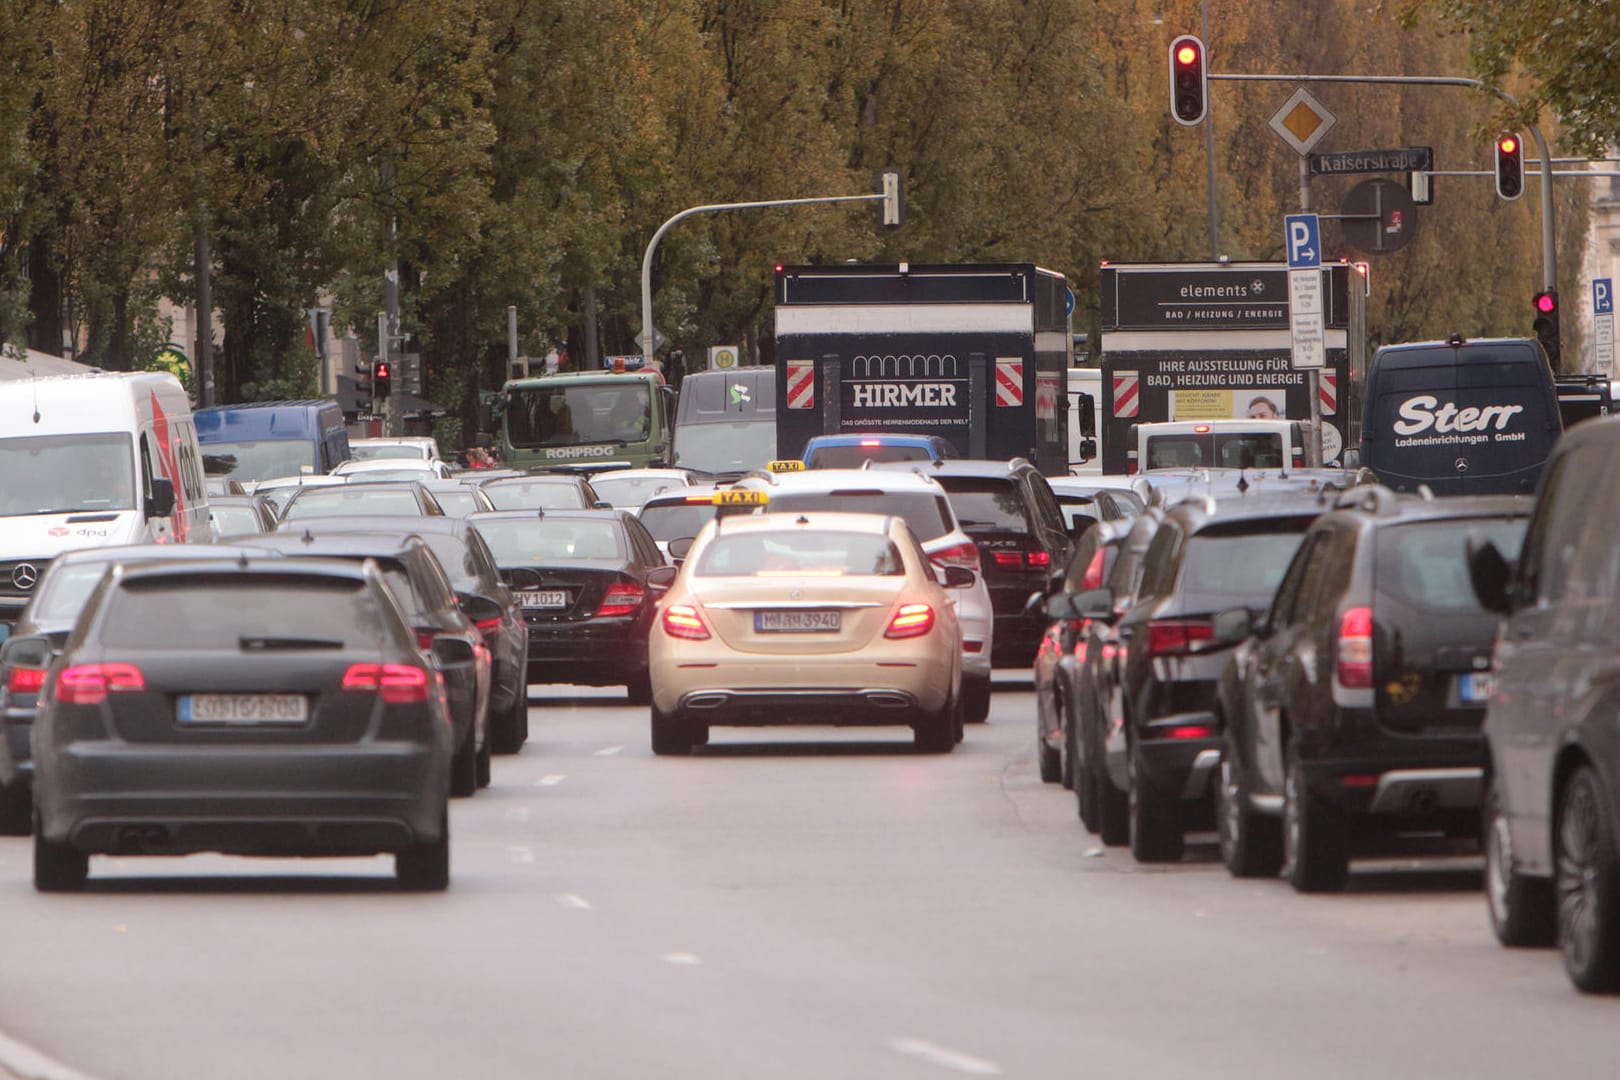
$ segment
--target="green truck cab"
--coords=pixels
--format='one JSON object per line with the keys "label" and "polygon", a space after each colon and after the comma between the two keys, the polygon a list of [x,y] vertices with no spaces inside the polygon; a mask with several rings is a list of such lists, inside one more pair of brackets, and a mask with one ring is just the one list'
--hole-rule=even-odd
{"label": "green truck cab", "polygon": [[604,371],[549,374],[506,382],[493,410],[498,444],[505,465],[518,469],[625,463],[630,468],[665,467],[671,462],[673,395],[658,371],[617,373]]}

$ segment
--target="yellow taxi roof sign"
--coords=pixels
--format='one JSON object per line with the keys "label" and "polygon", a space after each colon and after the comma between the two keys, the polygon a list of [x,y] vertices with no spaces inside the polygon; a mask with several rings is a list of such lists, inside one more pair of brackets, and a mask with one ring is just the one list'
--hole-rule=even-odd
{"label": "yellow taxi roof sign", "polygon": [[775,473],[805,471],[805,463],[799,459],[780,459],[770,461],[767,467],[770,472]]}
{"label": "yellow taxi roof sign", "polygon": [[729,489],[715,493],[713,497],[713,505],[720,506],[753,506],[764,505],[769,502],[769,495],[766,491],[751,489]]}

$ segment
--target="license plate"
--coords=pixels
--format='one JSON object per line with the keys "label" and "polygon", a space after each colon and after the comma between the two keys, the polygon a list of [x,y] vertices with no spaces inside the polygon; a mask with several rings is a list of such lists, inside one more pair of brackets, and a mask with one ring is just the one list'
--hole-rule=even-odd
{"label": "license plate", "polygon": [[841,628],[841,613],[837,611],[756,611],[756,630],[760,632],[838,632]]}
{"label": "license plate", "polygon": [[1485,703],[1493,696],[1496,686],[1496,680],[1493,672],[1463,674],[1459,680],[1459,700],[1464,703]]}
{"label": "license plate", "polygon": [[305,696],[294,694],[198,694],[181,696],[179,703],[179,719],[181,723],[256,724],[301,724],[307,721],[308,700]]}
{"label": "license plate", "polygon": [[567,590],[529,590],[516,593],[519,604],[524,607],[533,608],[563,608],[568,606],[569,599]]}

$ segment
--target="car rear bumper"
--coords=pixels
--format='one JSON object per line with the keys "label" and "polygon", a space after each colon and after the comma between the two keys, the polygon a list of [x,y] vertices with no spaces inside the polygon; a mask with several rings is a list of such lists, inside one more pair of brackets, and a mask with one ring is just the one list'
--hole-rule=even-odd
{"label": "car rear bumper", "polygon": [[909,724],[917,711],[938,712],[951,698],[953,672],[950,660],[925,658],[908,661],[863,661],[846,654],[792,657],[753,656],[713,661],[683,655],[679,661],[655,655],[650,670],[654,702],[664,712],[686,711],[713,716],[712,723],[769,724]]}
{"label": "car rear bumper", "polygon": [[[1137,742],[1140,766],[1146,773],[1144,779],[1160,791],[1189,800],[1206,798],[1210,794],[1212,780],[1219,765],[1224,739],[1214,713],[1194,712],[1158,718],[1144,730]],[[1178,732],[1205,730],[1207,735],[1192,737],[1181,736]]]}
{"label": "car rear bumper", "polygon": [[33,772],[30,741],[30,735],[35,713],[34,709],[7,708],[0,717],[0,728],[3,728],[4,751],[0,753],[0,783],[9,784],[20,780],[26,782]]}
{"label": "car rear bumper", "polygon": [[568,683],[588,685],[622,685],[646,669],[646,631],[627,619],[593,624],[587,622],[529,625],[527,680],[531,683]]}
{"label": "car rear bumper", "polygon": [[45,838],[93,852],[142,851],[163,852],[222,851],[241,854],[362,854],[396,850],[438,837],[449,792],[449,740],[439,747],[397,742],[338,747],[177,748],[108,743],[61,746],[36,774],[35,797]]}

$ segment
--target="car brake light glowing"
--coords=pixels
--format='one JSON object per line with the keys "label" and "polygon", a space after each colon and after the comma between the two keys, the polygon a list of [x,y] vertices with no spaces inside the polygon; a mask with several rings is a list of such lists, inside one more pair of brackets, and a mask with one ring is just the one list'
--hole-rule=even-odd
{"label": "car brake light glowing", "polygon": [[8,674],[6,685],[8,691],[15,694],[37,694],[43,689],[46,673],[45,669],[25,667],[14,667]]}
{"label": "car brake light glowing", "polygon": [[859,445],[864,448],[873,448],[881,446],[881,442],[876,439],[861,439]]}
{"label": "car brake light glowing", "polygon": [[633,583],[615,583],[608,588],[596,612],[596,617],[620,616],[634,613],[641,605],[646,595],[643,586]]}
{"label": "car brake light glowing", "polygon": [[1102,585],[1106,550],[1100,547],[1093,555],[1087,566],[1079,586],[1079,590],[1088,590],[1098,588]]}
{"label": "car brake light glowing", "polygon": [[977,545],[971,541],[964,541],[950,547],[934,552],[930,557],[933,562],[942,565],[952,565],[961,566],[972,570],[976,573],[980,571],[980,558]]}
{"label": "car brake light glowing", "polygon": [[491,636],[498,632],[501,627],[503,620],[501,616],[496,616],[487,619],[478,621],[474,624],[477,630],[484,636]]}
{"label": "car brake light glowing", "polygon": [[1026,553],[1026,560],[1028,565],[1032,567],[1043,568],[1049,567],[1050,563],[1050,553],[1043,550],[1033,550]]}
{"label": "car brake light glowing", "polygon": [[927,634],[932,628],[935,618],[933,609],[929,604],[902,604],[895,612],[884,636],[891,639],[908,638]]}
{"label": "car brake light glowing", "polygon": [[996,551],[992,554],[996,565],[1006,567],[1020,567],[1024,561],[1021,553],[1013,551]]}
{"label": "car brake light glowing", "polygon": [[137,666],[125,663],[74,665],[61,671],[57,680],[57,700],[65,704],[96,705],[105,701],[108,691],[144,691],[144,677]]}
{"label": "car brake light glowing", "polygon": [[1214,642],[1213,625],[1206,621],[1178,620],[1155,620],[1147,624],[1147,648],[1150,656],[1190,654],[1198,645]]}
{"label": "car brake light glowing", "polygon": [[1211,430],[1209,425],[1205,424],[1194,425],[1193,431],[1200,434],[1207,433]]}
{"label": "car brake light glowing", "polygon": [[970,654],[978,654],[982,652],[985,644],[982,640],[964,639],[963,646],[964,652]]}
{"label": "car brake light glowing", "polygon": [[1340,618],[1336,678],[1340,685],[1347,688],[1370,688],[1373,684],[1372,660],[1373,656],[1373,621],[1370,607],[1362,606],[1347,609]]}
{"label": "car brake light glowing", "polygon": [[416,640],[418,648],[425,651],[431,649],[438,632],[436,629],[428,628],[419,628],[416,632]]}
{"label": "car brake light glowing", "polygon": [[1379,780],[1379,774],[1353,774],[1340,777],[1340,782],[1343,787],[1351,789],[1362,789],[1375,787]]}
{"label": "car brake light glowing", "polygon": [[428,674],[423,668],[402,664],[354,663],[345,671],[340,687],[346,691],[376,692],[386,704],[406,704],[423,703],[428,700]]}
{"label": "car brake light glowing", "polygon": [[694,640],[706,640],[711,636],[699,609],[693,605],[671,604],[664,612],[662,623],[665,632],[672,637]]}
{"label": "car brake light glowing", "polygon": [[1213,729],[1206,725],[1184,725],[1170,728],[1166,733],[1169,738],[1176,739],[1200,739],[1212,737]]}

